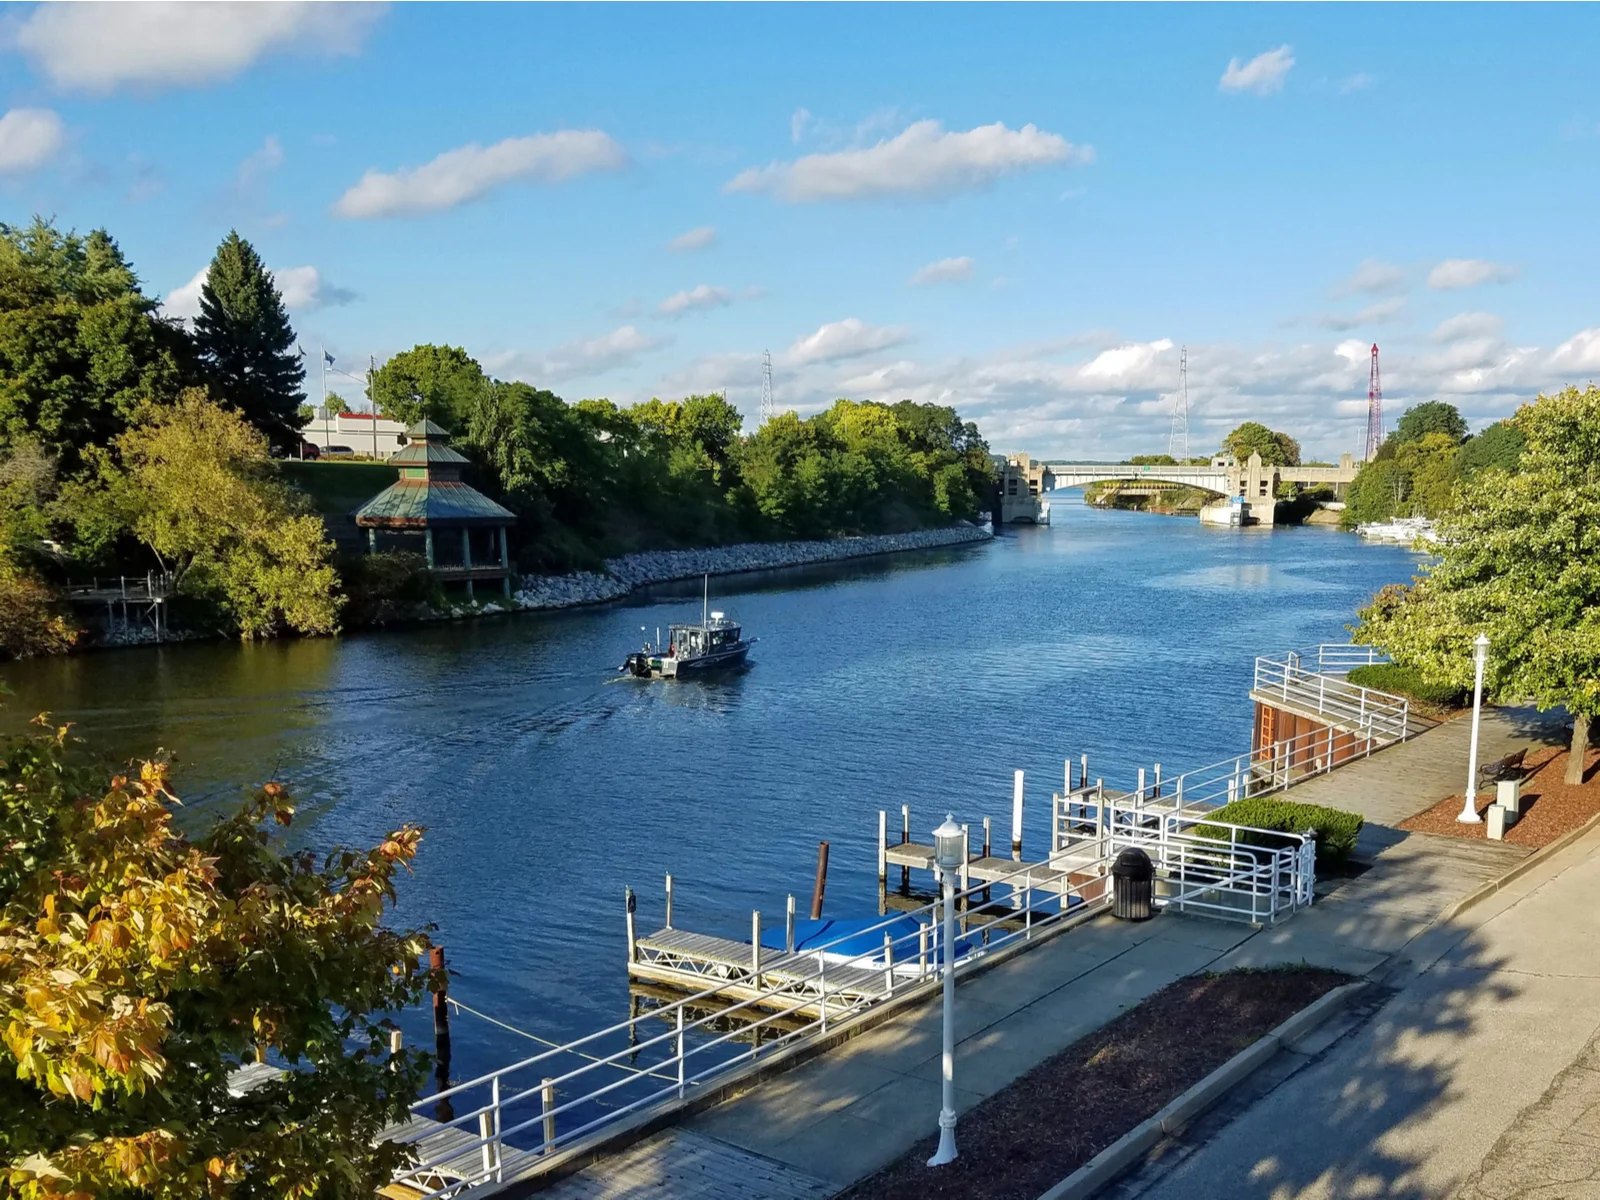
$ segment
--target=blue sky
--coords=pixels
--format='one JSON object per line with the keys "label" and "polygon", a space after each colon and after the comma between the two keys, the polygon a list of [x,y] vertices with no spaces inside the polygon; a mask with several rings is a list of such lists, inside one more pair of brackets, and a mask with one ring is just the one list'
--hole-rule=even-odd
{"label": "blue sky", "polygon": [[621,401],[723,389],[755,422],[764,349],[772,352],[778,405],[811,412],[837,397],[938,400],[977,420],[995,449],[1097,458],[1166,448],[1180,346],[1188,346],[1192,450],[1206,452],[1239,419],[1264,419],[1326,457],[1361,449],[1370,343],[1382,346],[1386,409],[1447,398],[1481,426],[1541,390],[1600,376],[1600,93],[1592,85],[1600,12],[1592,6],[866,6],[130,5],[0,8],[0,221],[46,212],[66,226],[110,228],[152,290],[181,313],[219,238],[236,226],[276,270],[303,342],[353,369],[421,341],[459,343],[499,376]]}

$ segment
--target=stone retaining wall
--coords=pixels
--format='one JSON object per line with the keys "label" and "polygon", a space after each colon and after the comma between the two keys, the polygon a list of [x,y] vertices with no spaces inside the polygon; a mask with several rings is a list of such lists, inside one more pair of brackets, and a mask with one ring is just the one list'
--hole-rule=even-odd
{"label": "stone retaining wall", "polygon": [[743,544],[717,548],[641,552],[607,560],[607,573],[580,572],[559,576],[524,576],[513,598],[513,607],[525,609],[549,609],[601,603],[622,597],[638,587],[685,579],[781,568],[991,540],[991,531],[964,523],[956,526],[905,533],[825,540]]}

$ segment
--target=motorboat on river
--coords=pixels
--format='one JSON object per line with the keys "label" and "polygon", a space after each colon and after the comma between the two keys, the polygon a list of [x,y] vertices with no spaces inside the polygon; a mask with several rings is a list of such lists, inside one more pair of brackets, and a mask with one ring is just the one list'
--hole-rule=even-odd
{"label": "motorboat on river", "polygon": [[703,675],[745,665],[750,647],[757,639],[745,639],[739,623],[726,617],[724,613],[709,611],[708,590],[703,601],[702,622],[671,624],[665,644],[646,644],[642,650],[630,654],[619,669],[641,679],[674,678]]}

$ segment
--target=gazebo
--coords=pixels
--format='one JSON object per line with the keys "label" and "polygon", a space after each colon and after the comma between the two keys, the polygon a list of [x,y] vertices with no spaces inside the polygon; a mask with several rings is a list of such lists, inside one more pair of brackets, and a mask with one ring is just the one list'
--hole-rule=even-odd
{"label": "gazebo", "polygon": [[449,433],[426,419],[407,430],[407,445],[389,460],[399,468],[399,479],[356,511],[355,523],[367,532],[368,551],[421,549],[431,571],[443,582],[464,582],[470,598],[476,583],[499,582],[503,594],[510,596],[511,574],[506,527],[517,519],[514,514],[461,480],[462,471],[470,461],[447,445]]}

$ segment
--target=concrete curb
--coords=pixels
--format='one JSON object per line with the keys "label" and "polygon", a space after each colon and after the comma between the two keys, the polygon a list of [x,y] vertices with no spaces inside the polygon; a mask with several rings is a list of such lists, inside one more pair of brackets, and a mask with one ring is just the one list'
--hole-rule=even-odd
{"label": "concrete curb", "polygon": [[1595,828],[1600,825],[1600,814],[1596,814],[1583,824],[1529,855],[1501,876],[1482,885],[1443,910],[1434,924],[1447,922],[1495,894],[1526,874],[1535,869]]}
{"label": "concrete curb", "polygon": [[1137,1162],[1162,1139],[1177,1132],[1277,1055],[1281,1049],[1294,1043],[1331,1018],[1368,985],[1364,979],[1337,987],[1295,1014],[1159,1110],[1042,1195],[1038,1200],[1084,1200],[1104,1188]]}

